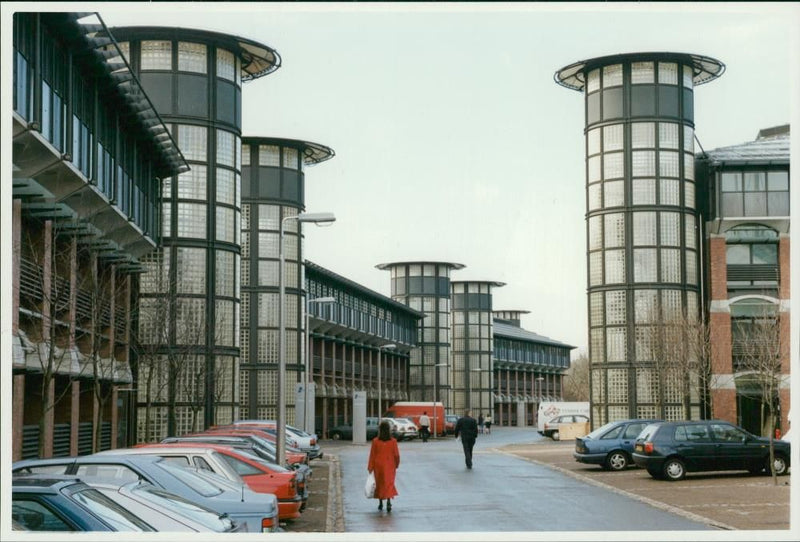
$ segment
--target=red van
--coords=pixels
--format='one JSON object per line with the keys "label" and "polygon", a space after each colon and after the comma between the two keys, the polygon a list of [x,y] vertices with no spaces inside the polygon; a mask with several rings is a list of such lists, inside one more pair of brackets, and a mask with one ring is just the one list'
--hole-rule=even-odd
{"label": "red van", "polygon": [[385,412],[384,417],[397,418],[407,418],[413,421],[419,431],[419,418],[425,411],[430,419],[429,431],[431,435],[437,434],[443,437],[446,433],[446,429],[445,410],[442,402],[396,402]]}

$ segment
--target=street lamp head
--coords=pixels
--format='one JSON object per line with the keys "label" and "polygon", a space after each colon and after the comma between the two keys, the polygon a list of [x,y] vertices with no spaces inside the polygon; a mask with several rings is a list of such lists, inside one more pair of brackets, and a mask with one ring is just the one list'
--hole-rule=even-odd
{"label": "street lamp head", "polygon": [[297,221],[303,223],[308,222],[317,224],[334,222],[336,219],[333,213],[327,212],[321,212],[319,213],[301,213],[296,216]]}
{"label": "street lamp head", "polygon": [[328,296],[326,297],[311,298],[306,301],[310,304],[313,303],[332,303],[336,302],[336,298]]}

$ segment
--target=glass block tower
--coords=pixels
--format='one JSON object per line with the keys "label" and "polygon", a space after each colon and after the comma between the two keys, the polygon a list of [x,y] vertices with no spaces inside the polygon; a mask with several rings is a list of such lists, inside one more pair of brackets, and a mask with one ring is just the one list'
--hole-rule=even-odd
{"label": "glass block tower", "polygon": [[[304,211],[304,167],[330,159],[334,154],[332,149],[318,144],[294,140],[259,137],[245,137],[242,141],[242,223],[241,315],[240,418],[245,419],[276,419],[278,390],[279,310],[279,249],[281,220]],[[303,370],[304,280],[302,246],[302,228],[296,220],[286,220],[284,228],[286,335],[286,384],[292,391]],[[287,392],[287,423],[297,425],[294,414],[294,394]]]}
{"label": "glass block tower", "polygon": [[450,275],[452,271],[464,268],[463,264],[443,262],[419,261],[378,264],[378,269],[391,271],[391,298],[408,306],[415,310],[424,314],[424,319],[420,321],[418,337],[418,348],[412,350],[409,365],[408,390],[410,401],[433,401],[435,392],[446,407],[451,404],[450,396],[451,388],[447,367],[450,363],[451,333],[450,321],[451,313],[451,290]]}
{"label": "glass block tower", "polygon": [[676,350],[676,330],[697,321],[700,311],[699,230],[694,171],[694,87],[722,75],[725,66],[715,59],[682,53],[633,53],[596,58],[571,64],[555,73],[556,83],[585,94],[586,182],[588,273],[592,421],[595,426],[618,419],[655,417],[667,419],[681,419],[699,416],[699,397],[686,369],[686,356]]}
{"label": "glass block tower", "polygon": [[162,248],[146,261],[148,272],[141,277],[139,339],[145,346],[140,350],[138,382],[139,441],[199,430],[213,424],[230,422],[236,417],[239,404],[239,355],[241,225],[241,83],[269,74],[280,66],[280,56],[266,45],[226,34],[185,28],[125,27],[110,29],[192,169],[163,183],[162,202]]}
{"label": "glass block tower", "polygon": [[482,414],[491,413],[494,418],[493,383],[493,324],[492,289],[506,285],[506,283],[489,281],[455,281],[451,283],[452,307],[452,344],[450,373],[452,386],[451,395],[452,400],[447,404],[451,412],[461,413],[466,409],[472,410],[475,418]]}

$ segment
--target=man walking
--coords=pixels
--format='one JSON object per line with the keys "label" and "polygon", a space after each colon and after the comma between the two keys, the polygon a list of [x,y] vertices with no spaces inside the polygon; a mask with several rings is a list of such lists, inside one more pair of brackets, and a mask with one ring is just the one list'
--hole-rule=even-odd
{"label": "man walking", "polygon": [[427,442],[429,434],[430,419],[429,418],[425,410],[419,419],[421,437],[423,442]]}
{"label": "man walking", "polygon": [[455,426],[455,437],[457,440],[460,436],[464,452],[466,465],[467,469],[472,469],[472,457],[473,449],[478,433],[478,425],[476,420],[472,418],[468,409],[463,417],[459,418]]}

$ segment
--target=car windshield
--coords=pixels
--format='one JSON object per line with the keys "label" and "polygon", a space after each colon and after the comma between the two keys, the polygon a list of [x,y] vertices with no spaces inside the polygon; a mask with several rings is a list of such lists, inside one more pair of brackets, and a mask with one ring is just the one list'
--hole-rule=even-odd
{"label": "car windshield", "polygon": [[592,431],[582,438],[587,439],[597,439],[609,429],[619,422],[610,422]]}
{"label": "car windshield", "polygon": [[150,486],[148,487],[134,488],[133,492],[139,494],[145,499],[167,510],[173,510],[180,514],[187,516],[213,531],[220,532],[229,531],[232,527],[232,521],[225,515],[221,515],[215,511],[205,507],[179,496],[165,491],[161,489]]}
{"label": "car windshield", "polygon": [[88,488],[72,494],[72,498],[97,516],[101,518],[116,531],[155,531],[152,527],[117,503],[93,488]]}
{"label": "car windshield", "polygon": [[180,467],[164,462],[160,462],[159,466],[179,480],[191,489],[204,497],[215,497],[223,492],[222,488],[208,481],[198,477],[193,473],[184,468]]}

